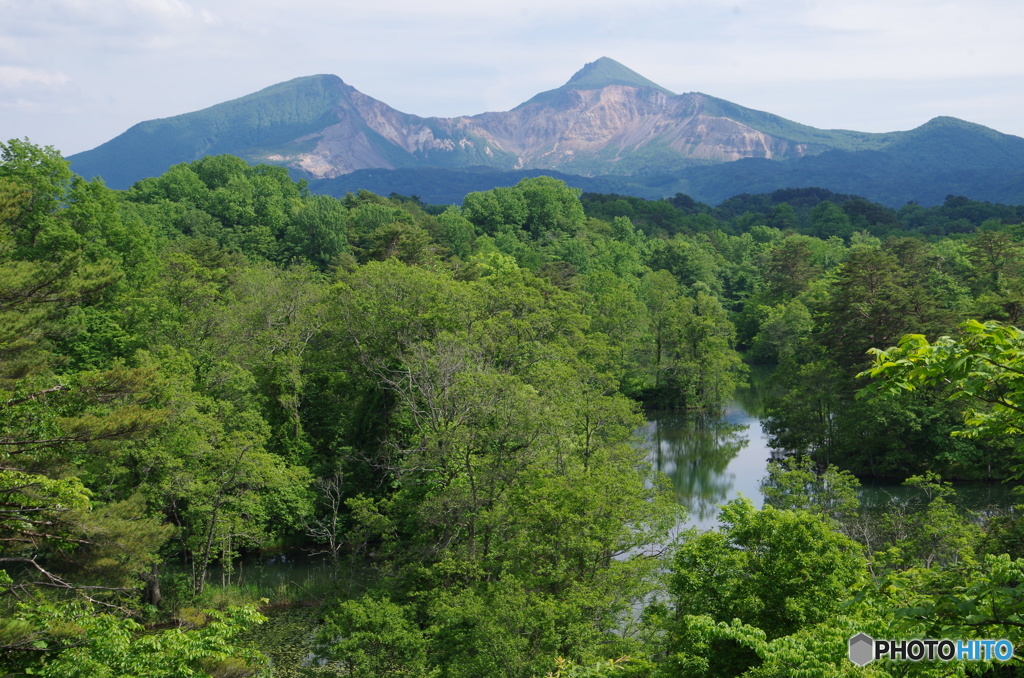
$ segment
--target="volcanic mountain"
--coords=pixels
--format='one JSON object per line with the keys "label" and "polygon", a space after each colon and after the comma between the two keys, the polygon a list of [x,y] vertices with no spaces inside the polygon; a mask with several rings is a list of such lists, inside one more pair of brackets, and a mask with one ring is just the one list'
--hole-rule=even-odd
{"label": "volcanic mountain", "polygon": [[[113,188],[125,188],[143,177],[160,175],[171,165],[225,152],[255,163],[277,163],[308,179],[332,179],[360,170],[491,168],[495,170],[553,170],[574,175],[672,175],[678,177],[677,188],[717,193],[734,188],[734,177],[754,174],[761,183],[807,180],[801,169],[818,166],[795,161],[838,151],[844,157],[882,151],[886,160],[915,156],[932,164],[951,153],[976,159],[973,144],[979,144],[986,158],[982,164],[1024,167],[1024,140],[951,118],[940,118],[909,132],[875,134],[841,130],[820,130],[700,93],[675,94],[607,57],[586,65],[559,88],[539,94],[509,111],[450,118],[424,117],[404,113],[362,93],[330,74],[299,78],[196,112],[140,123],[98,148],[69,157],[73,170],[87,177],[101,175]],[[969,146],[952,149],[945,145],[953,127],[959,143],[969,136]],[[752,165],[731,162],[748,159],[789,162]]]}

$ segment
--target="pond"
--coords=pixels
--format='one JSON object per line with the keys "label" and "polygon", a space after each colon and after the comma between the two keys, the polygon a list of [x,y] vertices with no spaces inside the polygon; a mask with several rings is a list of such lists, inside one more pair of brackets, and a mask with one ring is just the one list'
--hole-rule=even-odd
{"label": "pond", "polygon": [[[721,416],[713,417],[675,412],[648,412],[648,424],[637,432],[653,466],[671,478],[678,500],[687,508],[686,527],[709,529],[717,525],[718,507],[742,495],[748,498],[759,508],[764,504],[759,488],[767,473],[767,466],[774,453],[761,426],[763,414],[762,404],[769,391],[769,370],[754,368],[750,377],[750,386],[738,391]],[[966,509],[983,511],[989,507],[1008,508],[1014,504],[1010,486],[996,482],[953,483],[957,491],[956,503]],[[893,500],[906,501],[915,496],[915,490],[890,482],[865,482],[859,492],[860,505],[867,510],[881,510]]]}
{"label": "pond", "polygon": [[640,431],[652,465],[670,478],[678,499],[687,509],[687,525],[706,529],[715,526],[719,506],[743,494],[759,508],[763,505],[760,487],[771,452],[759,421],[734,400],[720,417],[708,417],[666,412],[650,412],[648,424]]}

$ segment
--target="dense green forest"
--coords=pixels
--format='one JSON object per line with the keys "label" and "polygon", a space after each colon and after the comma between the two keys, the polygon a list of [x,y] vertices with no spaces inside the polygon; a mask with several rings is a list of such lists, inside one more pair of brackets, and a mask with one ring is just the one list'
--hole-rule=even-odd
{"label": "dense green forest", "polygon": [[[953,507],[951,478],[1018,481],[1023,467],[1024,335],[1014,327],[1024,312],[1024,209],[949,197],[941,207],[888,209],[862,199],[813,189],[736,197],[714,208],[681,195],[662,201],[580,193],[547,176],[468,195],[461,206],[426,206],[413,197],[352,194],[340,199],[311,193],[279,167],[252,166],[233,156],[208,156],[118,192],[73,175],[57,151],[14,139],[0,148],[0,671],[9,676],[666,676],[1010,676],[999,662],[876,662],[859,669],[847,659],[847,639],[861,631],[875,638],[1007,638],[1020,645],[1024,626],[1024,525],[1015,511],[966,516]],[[744,381],[750,362],[777,365],[766,427],[785,458],[764,483],[765,509],[740,499],[723,507],[718,530],[679,532],[682,508],[633,441],[645,406],[714,414]],[[287,544],[323,552],[334,575],[317,590],[254,591],[235,585],[240,555]],[[858,511],[855,487],[868,476],[899,479],[921,489],[922,501],[880,515]]]}

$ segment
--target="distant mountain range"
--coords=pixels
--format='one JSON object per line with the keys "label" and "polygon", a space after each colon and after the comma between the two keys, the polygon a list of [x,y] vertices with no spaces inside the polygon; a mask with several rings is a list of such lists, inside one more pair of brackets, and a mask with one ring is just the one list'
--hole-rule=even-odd
{"label": "distant mountain range", "polygon": [[382,193],[416,194],[428,202],[459,202],[465,192],[513,183],[523,176],[550,172],[583,189],[656,197],[681,192],[713,204],[740,193],[760,193],[788,187],[817,186],[897,206],[911,200],[934,205],[953,192],[981,200],[1024,203],[1024,139],[953,118],[939,117],[911,131],[879,134],[817,129],[699,93],[674,94],[611,59],[602,58],[581,68],[564,86],[537,95],[512,110],[453,118],[426,118],[403,113],[352,88],[335,75],[303,77],[193,113],[141,123],[95,149],[68,157],[74,170],[85,177],[100,176],[113,188],[126,188],[141,178],[160,175],[171,165],[225,152],[252,162],[285,165],[295,176],[310,179],[314,191],[336,194],[363,188]]}

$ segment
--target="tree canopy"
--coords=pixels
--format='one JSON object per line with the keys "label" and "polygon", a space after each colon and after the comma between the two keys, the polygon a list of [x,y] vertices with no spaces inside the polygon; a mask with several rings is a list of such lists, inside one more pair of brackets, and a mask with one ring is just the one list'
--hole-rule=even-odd
{"label": "tree canopy", "polygon": [[[585,195],[547,176],[468,195],[462,205],[424,206],[418,199],[359,192],[338,198],[314,194],[282,170],[220,155],[185,163],[121,192],[75,176],[55,150],[15,140],[0,146],[0,639],[2,671],[13,675],[251,676],[264,675],[598,676],[854,675],[842,649],[849,635],[1017,633],[1021,604],[1012,584],[1019,575],[1024,529],[1013,513],[976,524],[960,514],[944,478],[1017,478],[1024,367],[1018,318],[1024,305],[1018,212],[951,198],[942,208],[890,211],[857,198],[809,189],[735,198],[714,209],[681,195],[658,201]],[[684,511],[633,438],[655,407],[718,421],[753,361],[775,366],[764,426],[785,461],[765,480],[766,509],[739,500],[722,507],[717,531],[679,533]],[[245,557],[288,544],[327,554],[328,575],[317,591],[261,588],[246,578]],[[875,517],[857,508],[854,474],[905,479],[922,498]],[[288,615],[304,618],[301,643],[255,640]],[[264,594],[317,605],[285,613],[260,601]],[[948,675],[972,675],[992,667],[951,664]],[[891,662],[867,668],[870,675],[905,675]]]}

